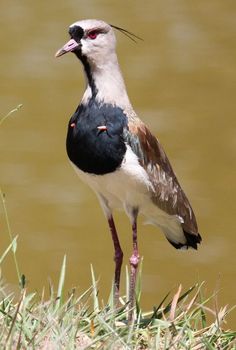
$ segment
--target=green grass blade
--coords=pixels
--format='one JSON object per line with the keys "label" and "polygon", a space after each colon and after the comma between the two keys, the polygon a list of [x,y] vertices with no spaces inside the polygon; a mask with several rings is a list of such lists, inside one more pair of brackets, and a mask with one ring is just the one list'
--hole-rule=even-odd
{"label": "green grass blade", "polygon": [[10,244],[4,252],[0,258],[0,265],[1,265],[8,253],[12,248],[13,251],[13,246],[16,246],[16,243],[18,236],[14,237],[14,238]]}
{"label": "green grass blade", "polygon": [[[200,308],[201,320],[202,328],[205,328],[206,326],[206,315],[203,307]],[[200,287],[199,293],[200,305],[202,305],[204,301],[203,293],[201,288]]]}
{"label": "green grass blade", "polygon": [[[195,289],[198,285],[197,284],[191,287],[178,298],[178,300],[177,305]],[[162,312],[157,315],[157,319],[158,318],[162,316],[162,313],[165,314],[166,314],[171,310],[172,300],[164,309]]]}
{"label": "green grass blade", "polygon": [[17,112],[23,105],[24,104],[19,104],[17,107],[12,110],[7,114],[0,119],[0,127],[4,121],[15,112]]}
{"label": "green grass blade", "polygon": [[65,279],[66,265],[66,255],[64,255],[64,256],[61,269],[59,281],[58,287],[57,294],[56,306],[59,307],[62,305],[63,301],[63,295]]}
{"label": "green grass blade", "polygon": [[142,280],[141,276],[142,278],[143,261],[143,257],[142,257],[139,264],[138,274],[137,275],[136,286],[135,290],[136,294],[136,301],[137,305],[139,305],[141,297],[142,287]]}
{"label": "green grass blade", "polygon": [[92,264],[90,265],[91,271],[92,280],[93,294],[93,300],[94,308],[94,312],[98,312],[99,310],[98,292],[97,287],[97,283],[95,277],[94,270]]}
{"label": "green grass blade", "polygon": [[21,276],[19,267],[18,262],[16,256],[16,241],[13,242],[13,237],[10,225],[10,223],[7,210],[5,196],[0,187],[0,195],[3,207],[5,217],[7,228],[8,233],[10,240],[10,241],[12,244],[12,249],[14,261],[15,266],[19,284],[21,287]]}

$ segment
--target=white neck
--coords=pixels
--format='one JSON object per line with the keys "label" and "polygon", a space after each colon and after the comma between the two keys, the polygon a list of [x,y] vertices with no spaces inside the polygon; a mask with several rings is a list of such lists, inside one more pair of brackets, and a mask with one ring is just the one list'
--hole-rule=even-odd
{"label": "white neck", "polygon": [[[109,61],[103,62],[99,64],[92,62],[89,63],[90,70],[92,79],[95,86],[96,92],[96,100],[99,102],[111,104],[121,108],[128,113],[134,113],[133,109],[129,100],[126,90],[125,84],[121,73],[115,52],[113,55],[109,57]],[[94,91],[92,91],[93,87],[89,83],[87,77],[87,86],[84,94],[82,99],[82,103],[85,104],[91,97]]]}

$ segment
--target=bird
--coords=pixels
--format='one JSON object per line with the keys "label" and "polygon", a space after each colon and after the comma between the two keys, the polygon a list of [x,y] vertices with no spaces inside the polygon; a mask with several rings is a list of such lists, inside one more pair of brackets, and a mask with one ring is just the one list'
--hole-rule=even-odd
{"label": "bird", "polygon": [[84,69],[86,84],[83,96],[77,108],[69,121],[66,142],[67,154],[72,165],[81,179],[95,191],[108,223],[114,247],[115,274],[114,279],[114,299],[117,304],[119,299],[120,281],[123,253],[113,217],[114,210],[123,209],[129,218],[132,229],[132,253],[130,257],[129,317],[131,321],[135,304],[135,290],[137,271],[140,259],[138,246],[137,223],[138,215],[142,215],[147,221],[160,229],[173,247],[179,249],[197,248],[202,239],[197,224],[193,210],[175,174],[166,154],[158,140],[135,112],[128,96],[116,53],[116,38],[115,31],[117,30],[128,36],[133,40],[139,37],[123,28],[95,19],[86,19],[75,22],[69,26],[69,41],[56,52],[55,56],[59,57],[70,52],[74,53],[81,63]]}

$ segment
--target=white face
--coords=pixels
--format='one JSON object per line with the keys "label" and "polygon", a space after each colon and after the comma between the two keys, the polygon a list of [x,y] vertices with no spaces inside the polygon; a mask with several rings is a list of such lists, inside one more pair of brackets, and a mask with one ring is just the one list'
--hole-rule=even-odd
{"label": "white face", "polygon": [[104,62],[111,54],[115,52],[116,40],[112,27],[108,24],[102,21],[96,20],[84,20],[73,23],[69,28],[69,32],[73,39],[80,42],[81,46],[81,51],[82,55],[86,56],[89,61],[98,65]]}

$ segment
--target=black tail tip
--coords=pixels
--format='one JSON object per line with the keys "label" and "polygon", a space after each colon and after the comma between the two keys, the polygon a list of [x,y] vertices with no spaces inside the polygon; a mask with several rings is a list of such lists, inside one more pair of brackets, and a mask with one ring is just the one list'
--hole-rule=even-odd
{"label": "black tail tip", "polygon": [[201,235],[198,233],[197,235],[195,234],[190,233],[183,230],[185,237],[187,241],[187,247],[191,247],[196,250],[197,250],[198,246],[197,245],[201,243],[202,239]]}
{"label": "black tail tip", "polygon": [[200,234],[199,233],[196,235],[183,230],[186,239],[186,243],[185,244],[173,242],[173,241],[168,240],[172,246],[173,246],[177,249],[185,249],[192,248],[196,250],[198,249],[198,244],[200,244],[202,240],[202,238]]}

